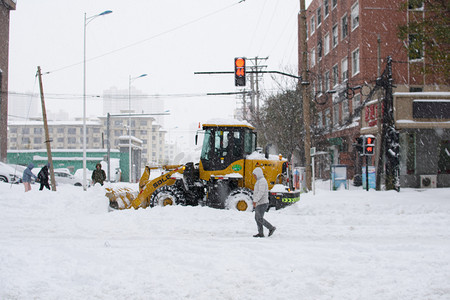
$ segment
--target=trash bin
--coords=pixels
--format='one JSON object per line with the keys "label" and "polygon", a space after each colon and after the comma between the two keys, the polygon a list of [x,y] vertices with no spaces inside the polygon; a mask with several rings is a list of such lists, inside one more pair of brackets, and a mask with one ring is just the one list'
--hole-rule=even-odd
{"label": "trash bin", "polygon": [[338,190],[342,183],[345,187],[345,189],[348,189],[347,169],[347,165],[332,165],[331,168],[332,189],[333,190]]}

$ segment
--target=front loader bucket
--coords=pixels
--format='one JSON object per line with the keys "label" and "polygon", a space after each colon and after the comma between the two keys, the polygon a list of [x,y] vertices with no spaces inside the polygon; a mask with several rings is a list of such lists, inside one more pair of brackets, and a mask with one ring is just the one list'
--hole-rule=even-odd
{"label": "front loader bucket", "polygon": [[110,201],[109,205],[110,209],[115,210],[128,209],[132,207],[132,201],[137,198],[138,192],[139,191],[135,191],[130,188],[126,187],[125,187],[114,189],[110,188],[106,188],[106,196],[109,200]]}

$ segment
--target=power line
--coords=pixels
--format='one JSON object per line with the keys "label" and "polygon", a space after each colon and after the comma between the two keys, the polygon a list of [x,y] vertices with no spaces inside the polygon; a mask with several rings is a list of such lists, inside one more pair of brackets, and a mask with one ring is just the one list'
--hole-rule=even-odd
{"label": "power line", "polygon": [[[196,19],[189,21],[180,25],[167,30],[160,33],[144,39],[127,45],[105,53],[91,58],[86,60],[86,62],[92,61],[103,57],[138,45],[161,36],[172,32],[193,24],[199,21],[219,13],[230,8],[243,2],[242,0],[212,12],[205,15]],[[84,63],[84,61],[81,61],[43,73],[45,75],[67,69]]]}

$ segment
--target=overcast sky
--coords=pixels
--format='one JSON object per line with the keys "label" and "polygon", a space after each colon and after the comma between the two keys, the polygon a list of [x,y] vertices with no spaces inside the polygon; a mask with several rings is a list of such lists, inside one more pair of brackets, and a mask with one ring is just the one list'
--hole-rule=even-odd
{"label": "overcast sky", "polygon": [[[89,17],[110,9],[114,13],[95,19],[87,25],[87,95],[102,95],[103,91],[115,86],[120,89],[128,89],[129,76],[136,76],[145,73],[149,76],[133,81],[134,87],[149,95],[165,95],[165,107],[171,111],[171,116],[166,119],[166,127],[183,127],[186,123],[200,122],[219,117],[229,118],[238,101],[235,96],[194,97],[194,95],[212,92],[236,92],[233,75],[194,75],[194,71],[232,71],[234,57],[269,57],[267,70],[297,70],[297,17],[299,10],[299,0],[247,0],[241,3],[237,0],[166,0],[162,1],[146,0],[82,0],[72,1],[50,0],[18,0],[16,11],[11,11],[10,40],[9,91],[23,93],[39,91],[35,78],[37,66],[41,66],[44,73],[51,72],[43,77],[45,94],[49,94],[47,101],[47,110],[55,112],[60,109],[67,110],[73,116],[82,116],[83,70],[83,42],[84,12]],[[88,100],[88,115],[103,114],[100,100]],[[265,75],[263,88],[271,89],[273,83],[270,75]],[[51,99],[50,94],[64,94],[56,100]],[[158,101],[150,97],[149,101]]]}

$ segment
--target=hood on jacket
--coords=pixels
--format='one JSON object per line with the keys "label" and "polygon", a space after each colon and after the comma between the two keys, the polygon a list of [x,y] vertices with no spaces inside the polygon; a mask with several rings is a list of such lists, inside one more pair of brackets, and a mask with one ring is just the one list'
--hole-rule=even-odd
{"label": "hood on jacket", "polygon": [[32,163],[30,163],[27,168],[31,170],[32,169],[34,168],[34,164]]}
{"label": "hood on jacket", "polygon": [[258,167],[254,169],[252,173],[256,176],[257,180],[258,180],[264,177],[264,176],[263,172],[261,168]]}

